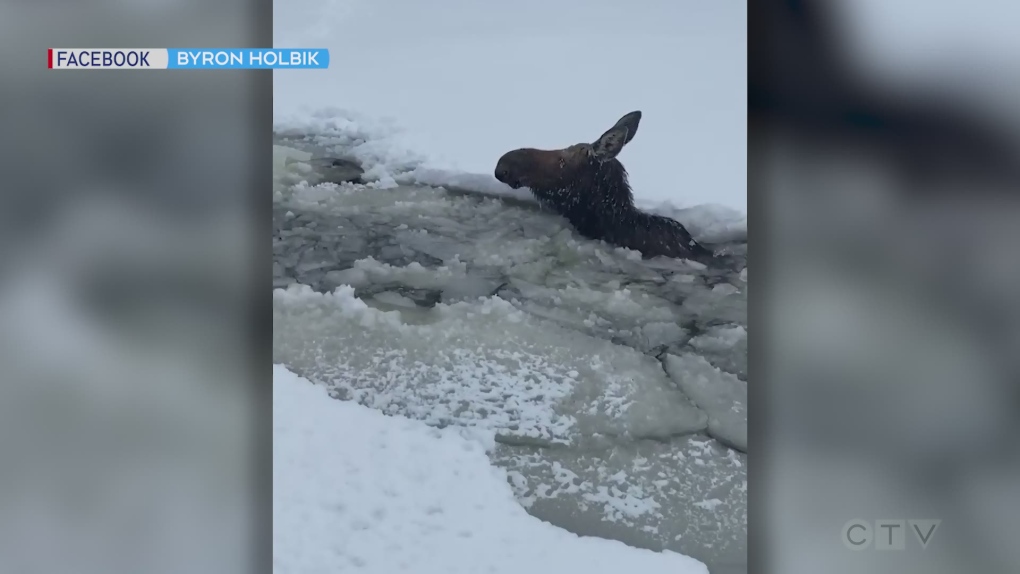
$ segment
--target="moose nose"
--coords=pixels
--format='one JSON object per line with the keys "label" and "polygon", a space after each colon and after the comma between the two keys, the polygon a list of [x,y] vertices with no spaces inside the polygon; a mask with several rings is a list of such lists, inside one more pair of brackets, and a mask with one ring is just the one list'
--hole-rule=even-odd
{"label": "moose nose", "polygon": [[510,152],[499,159],[496,166],[494,173],[497,180],[515,189],[521,187],[522,183],[520,176],[520,172],[513,157],[514,152]]}
{"label": "moose nose", "polygon": [[522,183],[520,179],[512,175],[510,169],[503,167],[498,167],[495,172],[496,179],[514,189],[521,187]]}

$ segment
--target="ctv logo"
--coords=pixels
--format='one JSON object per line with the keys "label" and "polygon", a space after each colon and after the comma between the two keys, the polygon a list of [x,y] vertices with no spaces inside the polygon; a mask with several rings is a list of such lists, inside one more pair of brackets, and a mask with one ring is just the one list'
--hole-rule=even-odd
{"label": "ctv logo", "polygon": [[860,519],[854,519],[846,523],[843,528],[841,538],[844,545],[853,550],[864,550],[872,547],[876,550],[905,550],[908,531],[913,534],[922,549],[926,549],[941,522],[937,519],[877,520],[870,522]]}

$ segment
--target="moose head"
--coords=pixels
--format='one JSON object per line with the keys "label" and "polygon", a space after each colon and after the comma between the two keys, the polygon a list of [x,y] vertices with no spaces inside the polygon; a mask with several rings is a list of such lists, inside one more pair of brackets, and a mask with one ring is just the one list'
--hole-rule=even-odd
{"label": "moose head", "polygon": [[625,115],[611,128],[592,143],[580,143],[558,150],[542,150],[530,148],[517,149],[504,154],[498,161],[494,174],[497,179],[513,188],[528,187],[539,196],[545,193],[577,188],[587,185],[594,185],[599,174],[604,173],[606,167],[623,169],[616,158],[626,144],[630,142],[636,133],[641,117],[641,111],[635,111]]}

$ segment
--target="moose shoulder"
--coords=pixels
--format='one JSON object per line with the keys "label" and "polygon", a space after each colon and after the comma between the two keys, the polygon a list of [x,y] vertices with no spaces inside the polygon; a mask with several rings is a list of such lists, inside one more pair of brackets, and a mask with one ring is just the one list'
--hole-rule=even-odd
{"label": "moose shoulder", "polygon": [[580,234],[588,238],[639,251],[646,258],[663,256],[704,261],[713,257],[712,252],[696,242],[682,225],[673,219],[640,211],[636,208],[626,171],[616,156],[633,139],[641,119],[641,111],[628,113],[593,143],[580,143],[559,150],[519,149],[504,154],[497,163],[494,177],[513,188],[528,187],[540,202],[566,218]]}

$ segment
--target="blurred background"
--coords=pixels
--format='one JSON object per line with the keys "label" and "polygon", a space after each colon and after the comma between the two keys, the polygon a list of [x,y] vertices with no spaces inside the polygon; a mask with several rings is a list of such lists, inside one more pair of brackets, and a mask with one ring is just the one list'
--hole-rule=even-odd
{"label": "blurred background", "polygon": [[[749,209],[758,281],[751,304],[751,418],[750,563],[781,574],[865,572],[1020,572],[1020,546],[1016,545],[1020,505],[1020,458],[1017,445],[1020,330],[1020,139],[1020,37],[1016,33],[1020,7],[1016,2],[925,2],[918,0],[761,0],[749,3]],[[921,519],[920,532],[928,536],[931,521],[941,521],[923,547],[909,521]],[[859,521],[870,526],[850,533],[859,550],[846,540],[849,527]],[[891,533],[897,550],[878,550]],[[875,521],[900,521],[900,529],[880,527]]]}
{"label": "blurred background", "polygon": [[89,0],[81,2],[6,2],[0,5],[0,42],[3,58],[0,221],[0,572],[138,573],[143,572],[248,572],[271,565],[270,292],[271,72],[46,71],[45,48],[236,47],[272,45],[271,3],[245,0],[194,2]]}
{"label": "blurred background", "polygon": [[[749,210],[761,281],[752,294],[752,343],[751,563],[764,573],[1020,572],[1020,546],[1015,543],[1020,504],[1020,455],[1017,444],[1020,360],[1020,169],[1017,150],[1020,131],[1020,7],[1011,1],[929,3],[918,0],[760,0],[749,3]],[[47,47],[267,46],[272,42],[269,2],[8,2],[0,5],[0,44],[3,48],[0,245],[0,572],[238,572],[270,567],[270,278],[271,72],[80,72],[44,70]],[[844,541],[848,522],[941,520],[924,549],[913,532],[905,532],[903,550],[851,549]]]}

